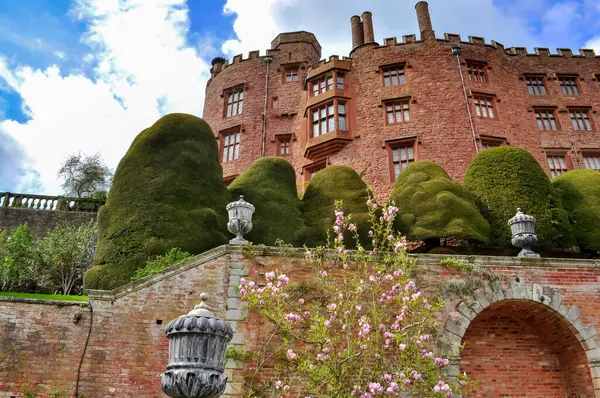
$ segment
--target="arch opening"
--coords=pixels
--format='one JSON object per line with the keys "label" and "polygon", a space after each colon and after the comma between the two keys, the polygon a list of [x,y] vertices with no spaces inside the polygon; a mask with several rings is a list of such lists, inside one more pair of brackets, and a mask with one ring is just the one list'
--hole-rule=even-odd
{"label": "arch opening", "polygon": [[546,306],[529,300],[503,300],[490,305],[475,317],[468,327],[462,341],[465,347],[461,353],[461,370],[479,383],[470,397],[482,397],[573,398],[594,397],[594,391],[586,354],[574,331],[563,317]]}

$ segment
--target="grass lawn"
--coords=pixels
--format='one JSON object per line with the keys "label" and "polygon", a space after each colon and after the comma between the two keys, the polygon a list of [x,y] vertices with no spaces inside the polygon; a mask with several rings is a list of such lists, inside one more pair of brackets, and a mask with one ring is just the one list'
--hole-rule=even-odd
{"label": "grass lawn", "polygon": [[25,293],[9,292],[0,292],[0,297],[4,296],[5,297],[13,297],[46,300],[74,301],[81,302],[88,302],[88,296],[63,295],[36,294]]}

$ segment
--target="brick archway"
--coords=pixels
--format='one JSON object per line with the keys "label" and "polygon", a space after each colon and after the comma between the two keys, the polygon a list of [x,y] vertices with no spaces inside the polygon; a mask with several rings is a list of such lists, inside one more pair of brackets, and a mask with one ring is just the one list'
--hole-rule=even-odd
{"label": "brick archway", "polygon": [[[556,292],[551,296],[544,295],[543,287],[535,284],[528,286],[514,282],[510,288],[504,288],[496,281],[490,293],[481,288],[474,296],[475,300],[469,302],[461,301],[456,307],[456,316],[445,324],[446,345],[442,349],[451,352],[455,357],[449,371],[455,374],[461,371],[468,371],[480,384],[471,397],[499,397],[503,396],[539,398],[590,397],[600,398],[600,390],[594,390],[594,386],[600,386],[600,353],[595,340],[597,334],[594,326],[584,326],[580,319],[581,312],[577,306],[566,307],[560,294]],[[465,343],[466,347],[459,355],[458,345]]]}

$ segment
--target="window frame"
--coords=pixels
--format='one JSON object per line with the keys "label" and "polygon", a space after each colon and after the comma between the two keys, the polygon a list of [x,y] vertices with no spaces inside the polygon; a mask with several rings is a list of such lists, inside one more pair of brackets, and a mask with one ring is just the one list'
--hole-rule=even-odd
{"label": "window frame", "polygon": [[[490,136],[481,135],[477,138],[479,139],[480,147],[481,151],[492,148],[497,147],[508,145],[506,139],[507,138]],[[488,147],[486,149],[486,146],[490,146]]]}
{"label": "window frame", "polygon": [[[412,116],[410,102],[410,98],[400,98],[402,99],[387,100],[383,102],[383,106],[385,125],[391,126],[395,125],[408,123],[412,120]],[[390,122],[390,112],[393,118],[393,122]],[[400,109],[395,109],[396,106],[400,106]],[[400,120],[396,117],[400,114]],[[392,107],[391,112],[389,107]],[[405,117],[408,113],[408,118]]]}
{"label": "window frame", "polygon": [[[582,152],[582,160],[584,167],[584,169],[600,171],[600,150],[592,151],[587,151],[587,150]],[[588,163],[593,164],[591,162],[593,162],[594,167],[588,167]],[[591,157],[592,161],[590,162],[586,160]]]}
{"label": "window frame", "polygon": [[[241,115],[243,112],[243,108],[245,96],[245,85],[241,84],[232,87],[225,90],[224,97],[224,103],[223,118],[229,118]],[[236,113],[233,112],[235,106]],[[231,104],[231,110],[229,109]]]}
{"label": "window frame", "polygon": [[[562,95],[566,97],[576,97],[581,95],[581,86],[579,82],[579,75],[559,74],[558,73],[557,77],[559,85],[560,86]],[[563,82],[569,80],[575,84],[564,85]],[[569,93],[570,90],[573,93]]]}
{"label": "window frame", "polygon": [[278,109],[278,96],[273,96],[271,102],[271,109]]}
{"label": "window frame", "polygon": [[[275,139],[276,143],[276,150],[277,156],[289,156],[292,154],[291,152],[292,134],[277,134]],[[287,149],[287,154],[286,152]]]}
{"label": "window frame", "polygon": [[327,158],[320,160],[312,163],[303,167],[304,180],[305,184],[308,184],[316,173],[324,169],[328,166],[328,162]]}
{"label": "window frame", "polygon": [[[530,96],[538,97],[539,96],[548,96],[548,90],[546,86],[546,79],[545,75],[525,74],[524,76],[525,86]],[[530,84],[530,79],[535,79],[539,82],[536,84]],[[541,93],[535,93],[536,88]]]}
{"label": "window frame", "polygon": [[[539,131],[548,132],[555,132],[560,130],[561,128],[557,115],[556,111],[557,107],[533,107],[533,111],[537,126]],[[550,128],[546,128],[546,123],[550,123]],[[544,118],[541,114],[543,113],[548,117]]]}
{"label": "window frame", "polygon": [[[348,102],[346,99],[333,98],[333,99],[318,104],[308,109],[309,136],[311,140],[336,131],[345,132],[349,131]],[[318,124],[319,134],[315,135],[315,126]],[[342,130],[340,121],[343,117],[344,128]],[[330,128],[330,119],[333,119],[333,128]],[[331,106],[333,109],[333,114],[329,113]],[[343,112],[339,111],[341,110],[340,106],[343,106]],[[321,113],[324,109],[326,114]],[[315,114],[319,116],[315,119]],[[326,129],[322,129],[324,125]],[[323,130],[327,130],[324,133]]]}
{"label": "window frame", "polygon": [[[225,130],[219,133],[219,151],[220,157],[219,157],[221,164],[230,163],[239,160],[241,151],[241,127],[238,126],[234,128]],[[232,144],[230,141],[232,136],[234,136],[234,141]]]}
{"label": "window frame", "polygon": [[[382,78],[383,87],[393,87],[405,85],[407,84],[407,75],[406,73],[407,65],[407,62],[398,63],[380,66],[380,71]],[[391,71],[396,71],[396,79],[398,82],[397,84],[393,84],[392,79]],[[386,73],[390,73],[389,77],[387,77],[389,80],[389,84],[386,84]]]}
{"label": "window frame", "polygon": [[468,81],[475,83],[488,83],[487,63],[482,61],[470,60],[465,60],[465,64],[467,71]]}
{"label": "window frame", "polygon": [[[388,171],[390,179],[390,182],[394,183],[398,177],[409,164],[418,160],[418,152],[417,148],[418,140],[416,136],[414,137],[406,137],[388,140],[384,141],[388,159]],[[400,152],[398,154],[398,161],[396,162],[394,156],[394,151],[406,148],[406,163],[402,160]],[[399,166],[399,171],[396,176],[396,163]],[[409,148],[413,154],[411,159],[409,155]],[[403,162],[407,164],[403,166]]]}
{"label": "window frame", "polygon": [[[594,131],[594,126],[593,119],[591,115],[591,109],[584,107],[567,107],[573,130],[579,132]],[[572,117],[577,113],[581,114],[582,118]],[[583,125],[588,128],[581,128],[581,125]]]}
{"label": "window frame", "polygon": [[[554,178],[563,174],[567,172],[573,168],[568,155],[567,151],[561,151],[551,150],[546,152],[546,163],[550,172],[551,178]],[[564,167],[558,168],[552,168],[555,163],[555,159],[560,159],[562,158],[564,162]],[[557,174],[556,171],[560,171]],[[558,166],[563,166],[562,164]]]}
{"label": "window frame", "polygon": [[[495,103],[496,101],[495,96],[493,95],[482,93],[472,93],[473,104],[475,112],[474,113],[477,118],[483,119],[498,120],[498,114]],[[486,115],[483,115],[483,113],[480,102],[482,99],[490,102],[485,104],[485,109]],[[490,107],[492,111],[492,116],[489,116],[489,111]]]}
{"label": "window frame", "polygon": [[340,72],[335,69],[333,69],[313,77],[309,80],[308,84],[310,97],[313,98],[326,93],[330,91],[340,90],[344,90],[346,85],[345,74],[344,72]]}
{"label": "window frame", "polygon": [[[283,67],[282,74],[282,80],[284,84],[291,83],[295,83],[300,81],[300,66],[298,65],[291,65]],[[288,79],[288,72],[292,74],[290,74],[291,77],[289,81]],[[294,78],[295,75],[295,80]]]}

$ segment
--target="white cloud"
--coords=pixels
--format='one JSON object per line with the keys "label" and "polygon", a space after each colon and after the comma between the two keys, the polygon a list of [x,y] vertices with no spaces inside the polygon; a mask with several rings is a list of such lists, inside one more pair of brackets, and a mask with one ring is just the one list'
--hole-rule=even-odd
{"label": "white cloud", "polygon": [[55,50],[54,55],[57,57],[62,60],[64,60],[66,58],[66,54],[62,51],[56,51]]}
{"label": "white cloud", "polygon": [[589,40],[584,44],[584,48],[587,49],[594,49],[596,53],[596,55],[600,55],[600,35]]}
{"label": "white cloud", "polygon": [[92,48],[81,60],[96,66],[89,78],[77,72],[64,73],[55,65],[42,70],[24,66],[15,66],[0,57],[0,78],[13,90],[19,94],[31,120],[25,123],[10,120],[0,121],[0,128],[20,144],[33,161],[30,166],[39,172],[44,191],[49,194],[59,194],[59,183],[56,179],[56,173],[62,160],[68,154],[80,151],[90,154],[100,152],[110,166],[115,167],[135,136],[165,113],[182,112],[201,115],[206,81],[209,76],[209,66],[186,40],[189,28],[188,10],[184,0],[76,0],[72,13],[89,27],[82,40]]}
{"label": "white cloud", "polygon": [[[323,57],[333,54],[347,55],[351,48],[350,16],[369,10],[373,13],[374,29],[377,41],[381,42],[384,37],[400,37],[406,34],[419,34],[414,5],[417,1],[372,1],[367,4],[360,0],[332,0],[325,2],[318,0],[262,0],[258,1],[236,0],[228,0],[224,8],[224,13],[237,15],[232,28],[238,37],[223,43],[222,50],[228,55],[255,50],[265,51],[271,40],[280,32],[302,30],[313,31],[323,48]],[[518,13],[508,14],[491,0],[430,0],[429,5],[435,31],[438,37],[443,37],[443,32],[460,33],[466,39],[468,35],[485,36],[488,41],[495,40],[509,46],[525,46],[532,47],[540,43],[531,35],[525,17]]]}

